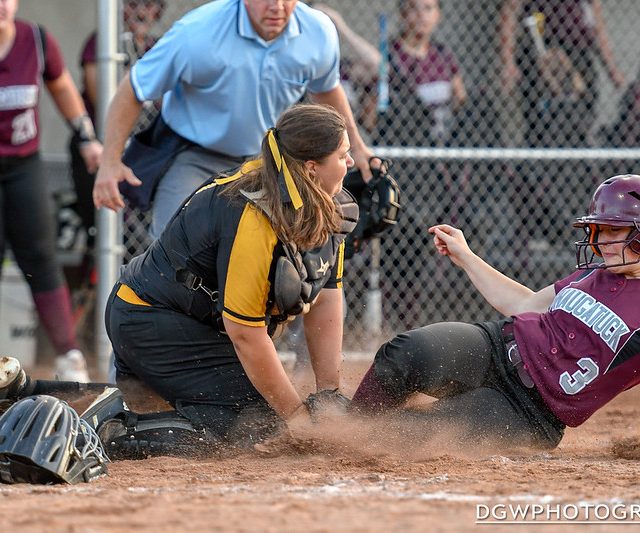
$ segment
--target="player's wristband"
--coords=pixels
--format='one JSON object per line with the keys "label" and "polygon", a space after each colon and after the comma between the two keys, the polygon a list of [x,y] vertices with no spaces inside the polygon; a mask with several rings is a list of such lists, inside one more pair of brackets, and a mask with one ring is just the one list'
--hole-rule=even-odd
{"label": "player's wristband", "polygon": [[83,144],[96,141],[97,139],[92,122],[89,116],[84,114],[70,120],[69,124],[81,144]]}

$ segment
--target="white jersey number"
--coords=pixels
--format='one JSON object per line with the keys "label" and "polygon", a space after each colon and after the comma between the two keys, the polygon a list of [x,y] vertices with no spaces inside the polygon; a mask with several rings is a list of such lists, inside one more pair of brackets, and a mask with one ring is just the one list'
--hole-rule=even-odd
{"label": "white jersey number", "polygon": [[585,388],[588,384],[595,380],[599,373],[599,367],[591,358],[585,357],[580,359],[577,363],[581,370],[578,370],[572,374],[568,372],[563,372],[560,376],[559,383],[566,394],[575,395]]}
{"label": "white jersey number", "polygon": [[20,145],[36,137],[37,133],[34,109],[29,109],[13,118],[12,125],[12,139],[11,141],[13,145]]}

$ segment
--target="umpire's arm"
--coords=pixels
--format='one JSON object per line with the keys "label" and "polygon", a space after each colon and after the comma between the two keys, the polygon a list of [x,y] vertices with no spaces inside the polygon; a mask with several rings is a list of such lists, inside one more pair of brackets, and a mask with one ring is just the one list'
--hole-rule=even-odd
{"label": "umpire's arm", "polygon": [[360,170],[365,181],[370,181],[372,174],[369,165],[369,159],[374,155],[366,145],[360,135],[347,98],[342,85],[338,85],[330,91],[319,93],[310,93],[311,100],[316,103],[332,105],[345,119],[347,126],[347,132],[350,140],[352,156],[358,169]]}
{"label": "umpire's arm", "polygon": [[105,128],[104,147],[101,164],[98,171],[93,191],[93,199],[96,208],[106,207],[115,211],[124,207],[124,202],[118,190],[118,183],[125,180],[134,185],[141,184],[130,169],[121,162],[121,158],[126,141],[136,123],[143,104],[137,100],[132,87],[129,74],[127,74],[121,82],[109,107]]}

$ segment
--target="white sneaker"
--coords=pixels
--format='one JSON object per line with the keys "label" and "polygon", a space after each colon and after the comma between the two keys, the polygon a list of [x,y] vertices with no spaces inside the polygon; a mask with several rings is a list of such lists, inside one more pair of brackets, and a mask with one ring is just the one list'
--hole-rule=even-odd
{"label": "white sneaker", "polygon": [[77,349],[72,349],[65,354],[57,357],[55,362],[56,366],[55,374],[57,379],[61,381],[68,381],[81,382],[85,383],[90,381],[86,365],[85,359],[81,351]]}

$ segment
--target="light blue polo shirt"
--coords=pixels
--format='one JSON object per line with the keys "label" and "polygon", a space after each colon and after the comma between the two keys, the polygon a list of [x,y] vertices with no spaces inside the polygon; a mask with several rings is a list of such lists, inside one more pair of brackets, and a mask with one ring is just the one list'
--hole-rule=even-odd
{"label": "light blue polo shirt", "polygon": [[337,30],[327,16],[299,1],[282,35],[269,42],[264,41],[254,30],[242,0],[218,0],[191,11],[175,24],[131,69],[131,82],[138,101],[153,100],[163,96],[162,115],[167,124],[180,135],[206,148],[232,156],[244,156],[258,154],[264,131],[273,126],[281,113],[301,98],[307,89],[314,94],[332,90],[339,85],[339,48]]}

